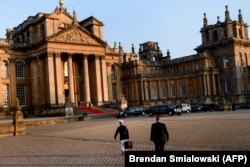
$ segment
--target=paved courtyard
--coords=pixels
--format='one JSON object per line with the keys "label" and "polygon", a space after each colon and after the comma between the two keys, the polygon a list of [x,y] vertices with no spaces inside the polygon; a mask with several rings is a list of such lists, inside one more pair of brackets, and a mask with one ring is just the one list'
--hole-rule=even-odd
{"label": "paved courtyard", "polygon": [[[112,116],[108,118],[96,119],[88,121],[82,121],[52,125],[48,125],[33,127],[27,127],[27,136],[10,137],[0,138],[0,166],[7,167],[33,167],[48,166],[80,167],[124,167],[124,157],[119,148],[118,141],[113,139],[114,133],[118,124],[118,120]],[[250,110],[236,110],[238,111],[218,112],[193,113],[170,117],[166,116],[161,117],[161,121],[166,123],[170,134],[170,140],[166,146],[166,150],[177,151],[202,150],[214,151],[233,150],[250,150]],[[155,117],[131,117],[124,119],[127,126],[130,132],[130,137],[134,142],[134,146],[133,150],[144,151],[153,151],[154,147],[149,141],[149,136],[151,125],[155,121]]]}

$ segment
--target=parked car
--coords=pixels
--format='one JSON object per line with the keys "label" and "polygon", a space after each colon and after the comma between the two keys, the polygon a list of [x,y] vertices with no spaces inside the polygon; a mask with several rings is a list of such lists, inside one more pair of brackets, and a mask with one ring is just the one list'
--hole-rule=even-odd
{"label": "parked car", "polygon": [[123,110],[117,110],[116,112],[116,116],[117,118],[124,117],[126,118],[130,115],[132,115],[136,116],[140,115],[144,116],[145,114],[145,109],[143,107],[139,106],[135,106],[131,107],[127,107],[125,110],[121,111]]}
{"label": "parked car", "polygon": [[180,115],[183,113],[182,110],[182,109],[181,105],[172,105],[172,106],[174,110],[175,114]]}
{"label": "parked car", "polygon": [[175,114],[175,110],[173,106],[171,105],[154,105],[156,106],[152,106],[146,110],[145,109],[145,113],[149,115],[150,116],[156,115],[167,114],[170,116],[174,115]]}
{"label": "parked car", "polygon": [[185,112],[186,113],[190,113],[192,109],[190,104],[184,103],[182,103],[181,106],[182,113]]}
{"label": "parked car", "polygon": [[205,111],[203,112],[210,111],[218,110],[218,105],[216,105],[212,103],[197,103],[194,108],[193,112],[198,112]]}

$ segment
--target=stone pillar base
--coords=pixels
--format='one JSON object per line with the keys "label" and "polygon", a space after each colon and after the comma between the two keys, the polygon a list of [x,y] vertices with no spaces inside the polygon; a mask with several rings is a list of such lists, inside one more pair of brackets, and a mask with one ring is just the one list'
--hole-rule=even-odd
{"label": "stone pillar base", "polygon": [[19,136],[26,135],[26,128],[24,122],[18,122],[14,124],[14,136]]}

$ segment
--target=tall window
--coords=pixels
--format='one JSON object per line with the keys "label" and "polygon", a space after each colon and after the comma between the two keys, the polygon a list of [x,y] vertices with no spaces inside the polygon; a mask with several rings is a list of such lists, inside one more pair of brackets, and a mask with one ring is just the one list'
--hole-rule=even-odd
{"label": "tall window", "polygon": [[3,107],[9,107],[9,96],[8,85],[4,84],[6,85],[3,85]]}
{"label": "tall window", "polygon": [[19,101],[20,106],[26,106],[25,90],[25,85],[21,84],[17,84],[19,85],[16,85],[17,93],[17,97]]}
{"label": "tall window", "polygon": [[24,63],[19,61],[19,62],[16,63],[16,77],[19,78],[23,78],[24,76]]}
{"label": "tall window", "polygon": [[153,97],[151,97],[155,100],[159,99],[158,98],[158,93],[157,88],[153,88],[152,91],[152,93]]}
{"label": "tall window", "polygon": [[171,87],[171,91],[172,97],[176,97],[176,87]]}
{"label": "tall window", "polygon": [[3,61],[2,64],[2,76],[3,78],[7,78],[8,76],[8,63],[5,61]]}
{"label": "tall window", "polygon": [[186,96],[186,91],[184,86],[180,86],[180,92],[182,97],[185,96]]}
{"label": "tall window", "polygon": [[116,84],[112,84],[112,99],[113,101],[117,101],[116,87]]}
{"label": "tall window", "polygon": [[167,88],[162,88],[162,98],[167,98]]}

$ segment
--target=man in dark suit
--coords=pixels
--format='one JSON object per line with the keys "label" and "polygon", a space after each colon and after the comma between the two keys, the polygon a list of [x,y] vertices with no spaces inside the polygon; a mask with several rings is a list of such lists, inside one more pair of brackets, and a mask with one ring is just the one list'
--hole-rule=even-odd
{"label": "man in dark suit", "polygon": [[115,141],[118,134],[119,132],[120,138],[120,147],[122,151],[123,155],[124,154],[126,150],[125,149],[125,141],[128,140],[129,140],[129,132],[127,127],[123,124],[124,122],[123,120],[119,120],[119,122],[120,126],[118,126],[115,133],[114,137]]}
{"label": "man in dark suit", "polygon": [[169,139],[169,134],[167,128],[165,124],[160,122],[160,116],[157,116],[156,119],[156,123],[153,123],[151,127],[151,131],[150,140],[154,143],[155,147],[155,151],[164,151],[164,148],[165,144]]}

